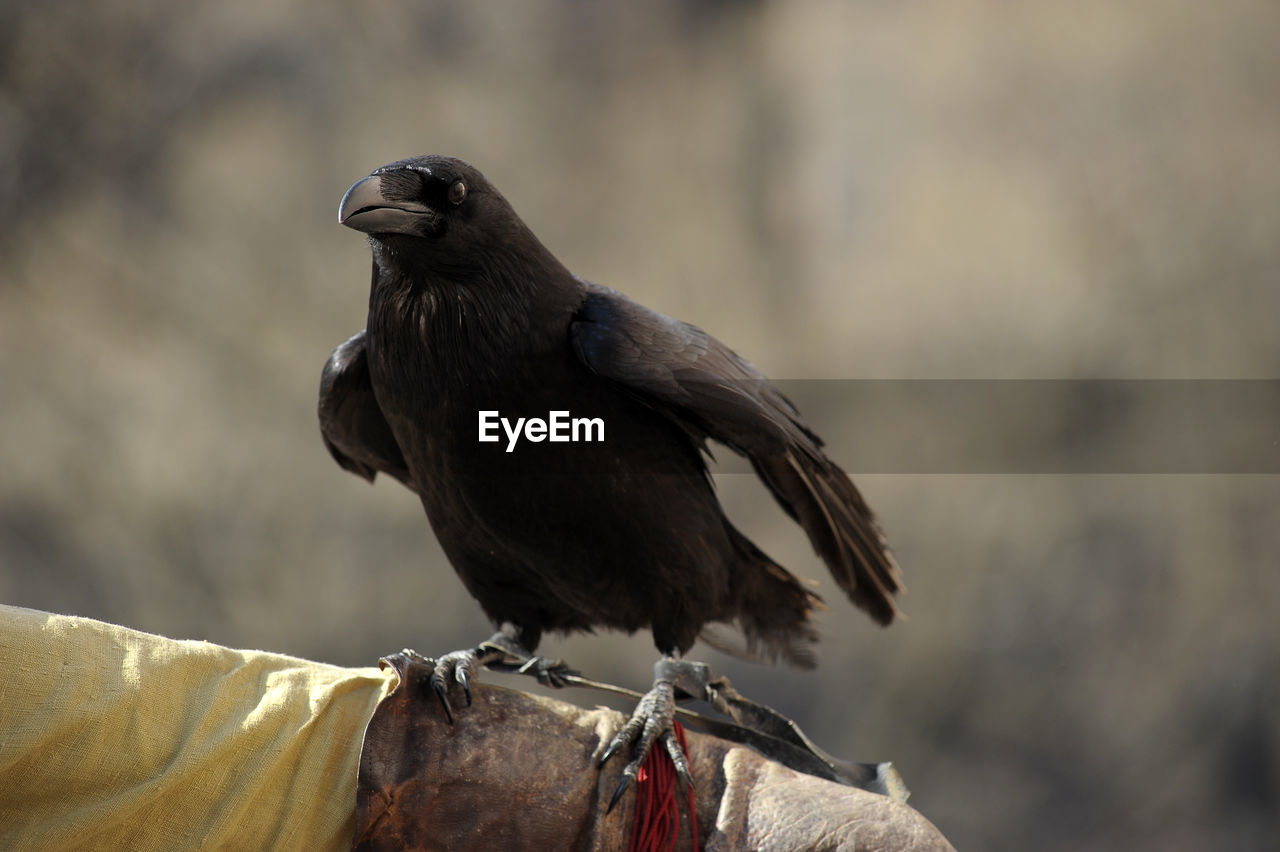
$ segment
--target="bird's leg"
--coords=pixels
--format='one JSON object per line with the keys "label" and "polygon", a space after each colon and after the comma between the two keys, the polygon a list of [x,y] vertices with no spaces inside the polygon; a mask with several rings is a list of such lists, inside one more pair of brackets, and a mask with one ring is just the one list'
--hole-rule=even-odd
{"label": "bird's leg", "polygon": [[694,685],[700,680],[706,682],[708,669],[705,664],[683,661],[665,655],[654,666],[654,683],[650,691],[641,699],[629,720],[612,740],[598,762],[602,765],[627,746],[632,746],[633,757],[624,769],[620,782],[606,810],[611,811],[634,780],[656,741],[661,741],[672,761],[683,784],[688,785],[692,783],[688,761],[675,735],[674,722],[677,688],[686,693],[686,683],[694,688],[693,697],[702,697],[702,690]]}

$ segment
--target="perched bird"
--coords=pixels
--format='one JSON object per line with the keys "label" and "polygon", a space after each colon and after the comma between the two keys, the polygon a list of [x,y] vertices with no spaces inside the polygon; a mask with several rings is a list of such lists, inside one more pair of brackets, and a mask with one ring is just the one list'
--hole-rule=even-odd
{"label": "perched bird", "polygon": [[[746,457],[783,509],[802,527],[842,590],[879,624],[892,622],[901,576],[869,507],[792,405],[758,370],[704,331],[641,306],[621,294],[575,276],[538,240],[494,186],[473,166],[448,156],[421,156],[386,165],[354,184],[341,201],[339,223],[367,234],[374,258],[367,327],[336,348],[323,369],[318,410],[324,442],[340,466],[371,481],[384,472],[418,494],[447,558],[499,631],[485,646],[443,656],[435,680],[447,711],[449,684],[467,685],[491,647],[531,660],[544,632],[649,629],[664,661],[684,655],[712,622],[734,623],[746,637],[746,652],[809,668],[816,635],[808,619],[819,599],[733,526],[719,505],[704,459],[709,438]],[[631,746],[623,787],[658,740],[684,769],[672,729],[673,685],[659,665],[653,687],[602,759]],[[576,441],[563,416],[558,439],[555,412],[601,426]]]}

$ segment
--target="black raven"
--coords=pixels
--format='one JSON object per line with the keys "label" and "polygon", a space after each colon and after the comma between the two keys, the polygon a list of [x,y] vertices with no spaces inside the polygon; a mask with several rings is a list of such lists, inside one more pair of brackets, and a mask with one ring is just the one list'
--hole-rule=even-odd
{"label": "black raven", "polygon": [[[730,524],[717,501],[703,456],[709,437],[745,456],[784,510],[799,523],[847,596],[880,624],[892,621],[901,577],[873,515],[847,475],[826,454],[793,405],[754,367],[697,327],[669,318],[571,273],[537,238],[480,171],[456,158],[424,155],[383,166],[353,185],[341,201],[339,222],[369,235],[374,267],[366,328],[336,348],[322,372],[319,412],[324,441],[341,467],[371,480],[381,471],[418,493],[445,554],[499,632],[486,646],[441,657],[435,682],[448,711],[447,684],[467,685],[489,647],[531,660],[544,631],[649,628],[664,660],[685,654],[710,622],[734,622],[746,637],[746,651],[809,668],[815,633],[807,620],[819,599]],[[685,766],[671,731],[673,685],[662,674],[604,757],[634,745],[624,786],[656,740],[663,741],[679,768]]]}

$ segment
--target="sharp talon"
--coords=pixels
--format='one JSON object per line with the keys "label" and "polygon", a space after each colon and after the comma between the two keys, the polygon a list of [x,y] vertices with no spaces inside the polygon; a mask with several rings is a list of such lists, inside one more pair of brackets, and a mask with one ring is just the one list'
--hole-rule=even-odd
{"label": "sharp talon", "polygon": [[449,725],[454,724],[454,718],[447,693],[447,689],[437,678],[433,677],[431,685],[440,701],[447,718]]}
{"label": "sharp talon", "polygon": [[686,754],[680,746],[679,742],[673,733],[669,732],[663,736],[664,746],[683,785],[688,786],[692,785],[692,780]]}
{"label": "sharp talon", "polygon": [[611,799],[606,811],[606,815],[610,813],[621,799],[625,793],[630,784],[632,779],[630,775],[624,772],[619,784]]}
{"label": "sharp talon", "polygon": [[449,691],[456,685],[462,689],[467,707],[473,704],[472,676],[476,674],[478,662],[476,650],[450,652],[435,661],[434,669],[430,678],[430,684],[440,701],[450,724],[454,724],[455,718],[452,705],[449,699]]}
{"label": "sharp talon", "polygon": [[[633,716],[618,732],[611,741],[599,762],[599,766],[603,766],[605,762],[626,747],[635,742],[645,724],[644,716]],[[629,763],[628,768],[633,768]]]}
{"label": "sharp talon", "polygon": [[687,765],[677,764],[676,768],[677,772],[677,776],[680,786],[681,792],[688,792],[693,785],[693,780]]}
{"label": "sharp talon", "polygon": [[460,665],[455,674],[455,678],[462,687],[466,701],[468,707],[472,706],[473,701],[472,692],[466,670]]}

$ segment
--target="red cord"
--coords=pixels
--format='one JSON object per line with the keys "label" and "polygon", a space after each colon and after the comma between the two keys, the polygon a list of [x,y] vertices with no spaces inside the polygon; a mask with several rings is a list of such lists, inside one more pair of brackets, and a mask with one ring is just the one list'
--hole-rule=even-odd
{"label": "red cord", "polygon": [[[663,748],[653,748],[637,774],[637,803],[629,851],[634,852],[671,852],[675,847],[680,832],[680,817],[676,794],[678,776],[671,758]],[[698,852],[698,831],[694,793],[691,785],[687,795],[694,852]],[[688,747],[683,726],[678,722],[674,722],[675,735],[683,751],[688,755]]]}

